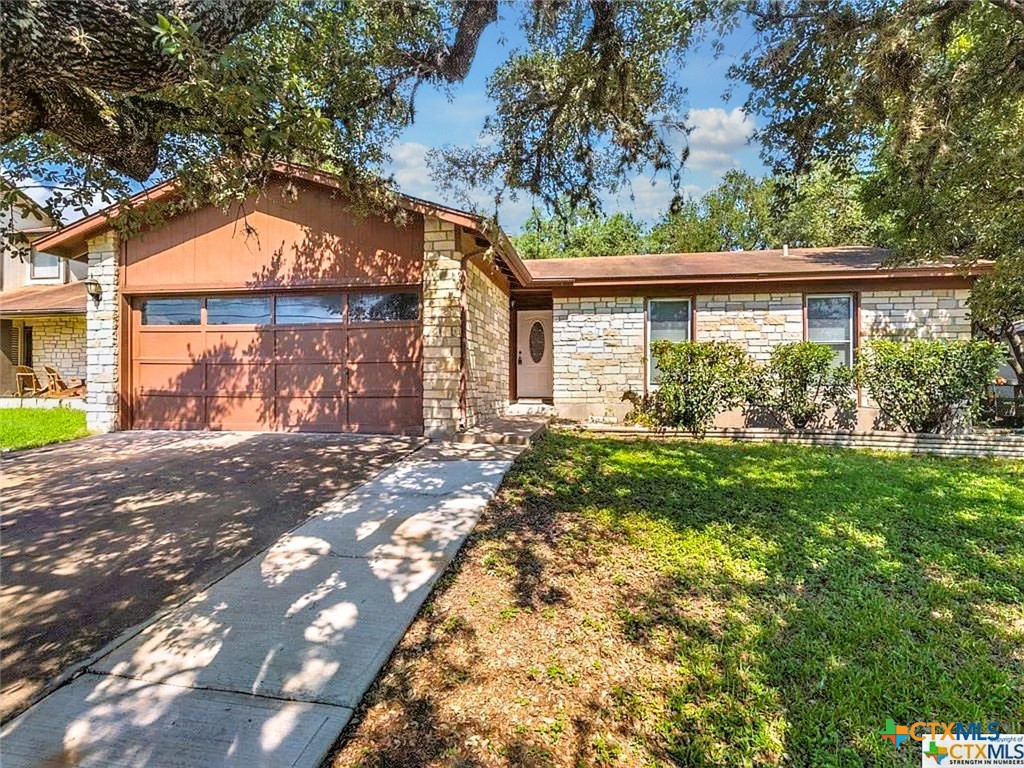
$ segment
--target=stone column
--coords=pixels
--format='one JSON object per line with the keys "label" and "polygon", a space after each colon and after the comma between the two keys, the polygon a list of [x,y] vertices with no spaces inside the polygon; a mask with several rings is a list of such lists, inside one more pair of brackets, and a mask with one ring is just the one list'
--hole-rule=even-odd
{"label": "stone column", "polygon": [[462,254],[456,250],[455,225],[427,215],[424,222],[423,331],[423,419],[425,436],[436,438],[449,436],[460,427],[459,389],[461,370],[461,354],[460,275]]}
{"label": "stone column", "polygon": [[97,281],[101,286],[102,294],[98,302],[91,297],[87,297],[86,328],[87,368],[86,378],[87,390],[86,406],[87,426],[91,431],[100,432],[114,431],[120,428],[119,387],[119,296],[117,242],[115,233],[108,232],[88,241],[88,278]]}

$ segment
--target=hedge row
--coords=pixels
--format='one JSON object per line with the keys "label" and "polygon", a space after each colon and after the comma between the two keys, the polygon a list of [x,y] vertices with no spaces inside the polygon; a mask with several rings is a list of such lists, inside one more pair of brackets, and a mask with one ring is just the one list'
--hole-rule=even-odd
{"label": "hedge row", "polygon": [[812,342],[787,343],[775,349],[767,365],[756,365],[740,347],[724,342],[653,342],[652,353],[660,375],[658,389],[644,397],[628,391],[623,397],[634,405],[626,421],[652,427],[684,429],[701,436],[721,412],[742,406],[753,419],[797,430],[852,427],[856,419],[855,387],[860,384],[880,408],[880,427],[917,432],[951,433],[969,427],[976,415],[987,385],[991,383],[1006,351],[989,341],[920,340],[911,342],[876,340],[866,344],[854,369],[835,365],[831,348]]}

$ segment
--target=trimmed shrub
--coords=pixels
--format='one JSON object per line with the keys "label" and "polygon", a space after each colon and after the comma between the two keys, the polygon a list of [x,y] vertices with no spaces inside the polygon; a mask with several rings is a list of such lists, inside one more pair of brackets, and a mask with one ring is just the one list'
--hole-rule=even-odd
{"label": "trimmed shrub", "polygon": [[632,393],[627,393],[623,398],[633,402],[634,408],[627,416],[627,421],[657,427],[686,429],[696,436],[702,436],[719,413],[742,403],[747,393],[753,368],[752,361],[740,347],[722,342],[672,342],[661,340],[651,344],[652,355],[660,373],[657,391],[642,398]]}
{"label": "trimmed shrub", "polygon": [[1005,359],[1005,350],[993,342],[970,340],[951,341],[941,340],[920,340],[909,342],[877,340],[868,342],[862,353],[858,368],[860,379],[879,408],[881,426],[894,427],[908,431],[952,433],[969,427],[977,413],[987,385],[992,381],[1000,362]]}
{"label": "trimmed shrub", "polygon": [[856,416],[856,402],[853,396],[854,374],[850,368],[834,365],[834,352],[828,346],[809,341],[784,344],[775,348],[767,365],[758,370],[748,398],[748,403],[753,413],[768,416],[783,427],[801,430],[822,428],[827,426],[849,427]]}

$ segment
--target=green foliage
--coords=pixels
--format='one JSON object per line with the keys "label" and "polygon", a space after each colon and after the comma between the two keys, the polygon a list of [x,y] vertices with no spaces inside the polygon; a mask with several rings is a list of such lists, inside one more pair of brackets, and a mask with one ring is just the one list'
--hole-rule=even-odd
{"label": "green foliage", "polygon": [[[150,32],[122,50],[108,42],[99,57],[82,42],[83,52],[100,74],[75,83],[101,100],[109,115],[150,128],[145,148],[158,158],[150,180],[181,178],[183,196],[195,202],[233,203],[264,187],[273,162],[299,162],[341,172],[352,179],[349,198],[377,210],[392,201],[383,178],[391,149],[401,132],[415,121],[417,90],[425,86],[448,92],[467,78],[483,35],[500,18],[498,2],[385,2],[321,0],[280,0],[244,28],[219,30],[226,45],[207,46],[198,17],[210,17],[203,2],[184,0],[132,16],[134,3],[120,11],[119,21]],[[733,23],[712,4],[680,4],[672,0],[626,3],[573,1],[504,5],[500,13],[522,33],[523,43],[514,47],[487,81],[493,108],[483,124],[483,140],[470,147],[448,147],[429,158],[441,167],[438,181],[464,202],[482,191],[493,193],[496,202],[523,192],[553,208],[597,208],[601,193],[628,183],[641,171],[654,172],[678,188],[682,162],[677,141],[683,134],[683,86],[673,74],[691,42],[710,28]],[[4,175],[10,180],[31,179],[54,194],[51,214],[69,205],[86,207],[96,197],[112,203],[136,189],[148,172],[135,170],[132,182],[104,161],[104,150],[86,150],[55,121],[40,130],[30,129],[3,148]],[[125,94],[106,86],[105,73],[125,71],[166,76],[135,80],[139,87]],[[75,15],[103,6],[97,3],[55,4],[47,12],[75,30]],[[10,23],[32,24],[33,12],[20,9]],[[51,29],[4,30],[4,34],[47,35]]]}
{"label": "green foliage", "polygon": [[880,409],[882,424],[913,432],[953,432],[966,427],[977,414],[986,386],[991,383],[1005,352],[1000,345],[987,341],[965,340],[957,341],[935,340],[918,340],[910,342],[875,340],[865,344],[858,367],[859,377]]}
{"label": "green foliage", "polygon": [[627,421],[651,424],[658,427],[686,429],[696,436],[702,436],[711,425],[716,415],[740,404],[746,395],[753,370],[753,362],[739,346],[723,342],[674,342],[661,340],[651,343],[651,351],[659,372],[658,389],[649,399],[639,399],[635,396],[627,397],[634,402],[634,413],[627,415]]}
{"label": "green foliage", "polygon": [[801,173],[822,159],[847,172],[858,162],[871,169],[862,197],[869,220],[887,220],[889,241],[903,260],[972,263],[980,259],[1016,260],[1019,265],[982,280],[978,302],[988,334],[1011,344],[1014,366],[1024,373],[1024,339],[1004,333],[1007,317],[1019,312],[1020,261],[1024,258],[1024,218],[1020,214],[1024,191],[1024,17],[1024,5],[1018,2],[905,2],[882,4],[838,0],[826,3],[784,3],[750,6],[758,33],[755,42],[731,73],[752,87],[746,109],[763,117],[756,136],[777,173]]}
{"label": "green foliage", "polygon": [[569,258],[585,256],[600,256],[644,253],[646,244],[643,225],[629,214],[617,213],[606,217],[596,212],[580,210],[569,214],[565,220],[555,216],[544,217],[535,209],[523,226],[523,233],[514,239],[516,249],[521,256],[528,259]]}
{"label": "green foliage", "polygon": [[757,180],[745,172],[733,170],[726,173],[721,183],[710,190],[699,201],[690,200],[674,211],[670,211],[653,229],[651,235],[652,249],[659,252],[719,251],[775,247],[781,244],[774,240],[771,209],[774,181],[769,178]]}
{"label": "green foliage", "polygon": [[796,247],[824,247],[846,245],[885,245],[890,238],[888,216],[882,211],[871,217],[866,214],[862,200],[864,193],[864,176],[842,174],[826,162],[815,162],[808,173],[787,178],[776,185],[785,188],[783,212],[778,223],[774,225],[775,243],[788,243]]}
{"label": "green foliage", "polygon": [[849,427],[855,415],[856,402],[852,395],[854,376],[850,368],[834,365],[834,352],[828,346],[812,342],[796,342],[775,347],[768,363],[757,372],[748,400],[753,412],[768,415],[783,426],[800,430],[822,428],[831,424],[838,427]]}
{"label": "green foliage", "polygon": [[524,226],[523,234],[514,239],[518,250],[526,258],[548,258],[649,253],[676,253],[774,248],[786,243],[799,247],[821,247],[849,244],[882,244],[888,237],[884,220],[869,221],[860,202],[862,179],[858,177],[844,177],[822,163],[803,176],[781,178],[770,176],[758,179],[740,171],[729,171],[721,182],[699,198],[682,201],[648,230],[629,214],[602,215],[592,211],[579,211],[561,215],[544,216],[535,210]]}
{"label": "green foliage", "polygon": [[1006,343],[1011,353],[1010,362],[1017,374],[1019,380],[1024,381],[1024,313],[1024,251],[1004,256],[997,261],[992,272],[979,278],[975,284],[968,300],[972,321],[994,341]]}

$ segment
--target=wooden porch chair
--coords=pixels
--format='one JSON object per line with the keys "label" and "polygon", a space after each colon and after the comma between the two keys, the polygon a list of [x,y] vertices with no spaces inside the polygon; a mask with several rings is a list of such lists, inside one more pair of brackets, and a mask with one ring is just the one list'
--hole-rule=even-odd
{"label": "wooden porch chair", "polygon": [[30,366],[18,365],[16,368],[16,383],[18,395],[22,397],[39,395],[46,391],[47,387],[43,386],[35,372]]}
{"label": "wooden porch chair", "polygon": [[58,370],[52,366],[48,365],[44,365],[43,367],[47,377],[47,392],[48,396],[69,396],[80,395],[84,393],[85,385],[83,379],[72,379],[70,384],[65,381]]}

